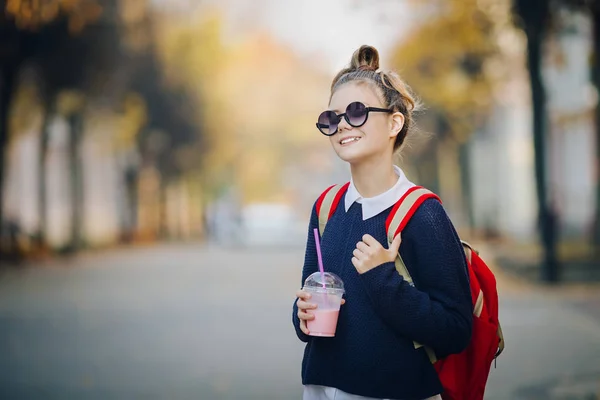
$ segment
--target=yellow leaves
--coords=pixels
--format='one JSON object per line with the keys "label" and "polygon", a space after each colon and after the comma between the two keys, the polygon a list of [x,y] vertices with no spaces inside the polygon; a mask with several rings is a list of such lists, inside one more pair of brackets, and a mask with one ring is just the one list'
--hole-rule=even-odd
{"label": "yellow leaves", "polygon": [[63,90],[57,95],[56,104],[57,109],[58,113],[64,116],[69,116],[78,111],[83,107],[85,100],[85,96],[82,92],[74,90]]}
{"label": "yellow leaves", "polygon": [[208,149],[201,155],[207,186],[218,187],[234,184],[241,188],[243,198],[247,201],[264,199],[281,192],[282,173],[289,164],[307,162],[306,148],[317,143],[328,143],[314,126],[315,119],[327,102],[330,77],[318,74],[308,62],[300,60],[291,49],[277,42],[270,35],[260,32],[248,33],[242,40],[226,45],[223,35],[223,22],[220,13],[208,11],[185,20],[167,18],[160,21],[157,37],[159,52],[170,84],[191,89],[196,95],[197,114],[202,127],[202,142]]}
{"label": "yellow leaves", "polygon": [[314,127],[314,122],[327,101],[329,83],[327,77],[320,75],[312,69],[310,65],[304,63],[289,49],[279,44],[266,35],[258,34],[251,38],[232,55],[230,64],[223,76],[224,89],[230,102],[231,116],[242,129],[232,132],[236,140],[228,145],[238,146],[243,156],[243,164],[239,165],[237,172],[238,183],[243,189],[244,198],[248,201],[269,198],[282,190],[280,185],[285,168],[294,165],[300,165],[306,161],[305,147],[310,144],[323,143],[325,139]]}
{"label": "yellow leaves", "polygon": [[31,80],[23,80],[16,91],[13,101],[11,103],[11,109],[9,115],[9,132],[16,133],[20,133],[41,128],[41,123],[43,111],[38,89]]}
{"label": "yellow leaves", "polygon": [[88,24],[93,22],[98,19],[102,12],[102,6],[95,0],[7,0],[5,10],[8,15],[13,17],[17,26],[21,29],[37,30],[42,26],[56,19],[61,12],[67,16],[69,29],[71,33],[78,33]]}
{"label": "yellow leaves", "polygon": [[215,82],[216,76],[223,66],[227,51],[222,42],[222,34],[223,24],[220,13],[207,13],[188,22],[170,19],[166,16],[157,22],[157,33],[156,38],[158,51],[170,82],[175,85],[183,84],[197,86],[211,85]]}
{"label": "yellow leaves", "polygon": [[145,125],[147,118],[147,111],[145,101],[143,97],[136,93],[129,93],[125,98],[123,106],[123,113],[120,115],[118,125],[118,131],[116,137],[117,146],[123,148],[133,148],[136,142],[136,138],[141,128]]}
{"label": "yellow leaves", "polygon": [[142,52],[148,49],[153,39],[146,28],[145,22],[149,12],[148,7],[147,0],[121,0],[117,2],[120,18],[120,22],[122,22],[122,26],[121,30],[122,34],[121,40],[127,51],[134,52]]}
{"label": "yellow leaves", "polygon": [[124,24],[136,24],[142,22],[142,21],[146,15],[147,0],[122,0],[118,2],[121,19]]}
{"label": "yellow leaves", "polygon": [[392,58],[393,65],[423,100],[426,106],[445,115],[449,121],[453,135],[460,141],[465,140],[473,129],[478,117],[489,112],[496,76],[488,66],[488,62],[499,55],[497,39],[498,25],[502,19],[497,4],[479,0],[451,0],[443,2],[431,0],[414,5],[427,10],[428,17],[399,44]]}
{"label": "yellow leaves", "polygon": [[17,26],[21,28],[34,28],[49,22],[56,18],[59,12],[59,2],[55,1],[45,2],[41,4],[39,2],[22,0],[8,0],[5,9],[7,14],[13,16],[15,19]]}
{"label": "yellow leaves", "polygon": [[238,161],[239,165],[244,167],[238,169],[238,181],[241,188],[244,200],[248,202],[264,200],[280,190],[278,183],[279,174],[281,167],[281,153],[276,151],[265,143],[255,146],[251,146],[243,153]]}

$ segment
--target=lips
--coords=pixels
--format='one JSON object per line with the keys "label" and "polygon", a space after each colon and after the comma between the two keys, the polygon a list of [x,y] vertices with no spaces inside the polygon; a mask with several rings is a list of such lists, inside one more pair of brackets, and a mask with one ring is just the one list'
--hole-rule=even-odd
{"label": "lips", "polygon": [[350,137],[345,137],[343,138],[339,141],[340,145],[346,145],[350,144],[355,143],[361,139],[361,137],[355,136],[348,136]]}

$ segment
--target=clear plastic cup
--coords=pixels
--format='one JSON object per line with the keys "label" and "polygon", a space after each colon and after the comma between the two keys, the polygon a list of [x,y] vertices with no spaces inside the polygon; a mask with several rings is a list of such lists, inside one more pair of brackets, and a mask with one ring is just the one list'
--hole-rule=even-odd
{"label": "clear plastic cup", "polygon": [[325,272],[323,276],[325,281],[325,285],[323,285],[322,276],[320,272],[315,272],[306,279],[304,285],[303,290],[310,293],[312,298],[307,301],[317,305],[316,309],[307,310],[307,312],[314,315],[314,319],[307,321],[307,327],[311,336],[327,337],[331,337],[335,336],[341,301],[344,294],[344,285],[341,279],[333,273]]}

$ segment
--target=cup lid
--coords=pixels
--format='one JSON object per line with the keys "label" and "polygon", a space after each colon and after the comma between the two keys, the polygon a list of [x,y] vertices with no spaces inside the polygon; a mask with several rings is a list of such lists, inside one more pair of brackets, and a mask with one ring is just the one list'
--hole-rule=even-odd
{"label": "cup lid", "polygon": [[323,288],[323,277],[325,282],[325,289],[337,289],[344,290],[344,286],[343,282],[340,277],[333,273],[328,272],[324,272],[322,276],[320,272],[316,272],[307,277],[304,283],[304,287]]}

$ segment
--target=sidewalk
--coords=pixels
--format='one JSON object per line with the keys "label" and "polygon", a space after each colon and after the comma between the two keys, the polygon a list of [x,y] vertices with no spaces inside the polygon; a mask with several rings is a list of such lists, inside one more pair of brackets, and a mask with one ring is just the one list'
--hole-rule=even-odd
{"label": "sidewalk", "polygon": [[485,400],[587,400],[600,399],[600,282],[549,285],[521,278],[497,266],[493,249],[486,245],[478,245],[482,257],[488,262],[496,275],[500,300],[500,318],[506,342],[505,352],[499,357],[496,369],[492,366]]}
{"label": "sidewalk", "polygon": [[[559,280],[563,283],[586,283],[595,282],[600,284],[600,256],[589,243],[576,241],[574,242],[562,242],[557,245],[557,256],[559,260]],[[496,263],[509,273],[533,282],[538,282],[541,275],[540,265],[543,258],[543,249],[538,244],[504,241],[500,240],[494,243],[487,244],[496,254]]]}

